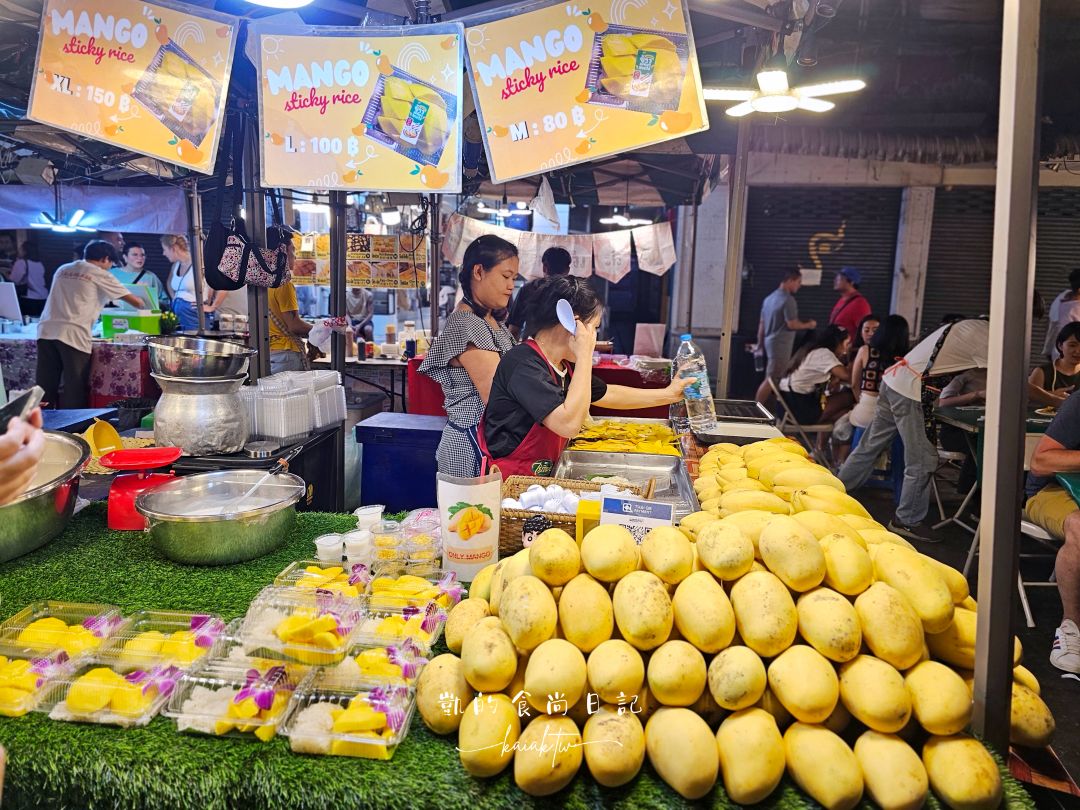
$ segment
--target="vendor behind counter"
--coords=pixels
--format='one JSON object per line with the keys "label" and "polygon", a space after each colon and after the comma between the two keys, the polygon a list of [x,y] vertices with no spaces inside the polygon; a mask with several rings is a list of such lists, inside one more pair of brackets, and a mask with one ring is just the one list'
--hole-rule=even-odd
{"label": "vendor behind counter", "polygon": [[[478,438],[488,466],[497,464],[503,475],[550,475],[569,439],[577,435],[588,416],[590,404],[613,409],[639,409],[670,404],[683,398],[683,391],[693,380],[676,378],[664,389],[642,389],[607,384],[592,375],[592,357],[602,313],[601,301],[585,281],[565,275],[545,279],[536,290],[529,316],[530,338],[504,354],[496,370]],[[560,299],[567,299],[575,315],[576,333],[572,334],[559,323],[555,306]]]}

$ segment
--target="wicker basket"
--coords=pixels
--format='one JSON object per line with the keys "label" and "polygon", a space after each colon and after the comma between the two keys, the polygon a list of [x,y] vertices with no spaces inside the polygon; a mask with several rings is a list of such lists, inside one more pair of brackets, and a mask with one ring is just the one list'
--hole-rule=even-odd
{"label": "wicker basket", "polygon": [[[561,528],[573,537],[576,531],[576,515],[501,508],[500,519],[499,558],[510,556],[523,548],[522,537],[525,522],[530,518],[540,515],[545,517],[557,528]],[[562,479],[548,477],[510,476],[502,482],[502,499],[516,499],[532,485],[549,486],[555,483],[575,493],[600,491],[602,484],[584,480]],[[620,487],[640,496],[642,488],[632,485],[624,485]]]}

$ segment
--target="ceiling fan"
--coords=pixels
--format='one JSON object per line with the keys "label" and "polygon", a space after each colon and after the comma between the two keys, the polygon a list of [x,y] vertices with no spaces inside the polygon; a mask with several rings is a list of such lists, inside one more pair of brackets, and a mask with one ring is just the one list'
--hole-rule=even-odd
{"label": "ceiling fan", "polygon": [[835,104],[820,97],[853,92],[863,89],[866,85],[864,81],[857,79],[835,81],[793,88],[789,86],[786,65],[782,54],[775,54],[757,74],[758,89],[728,88],[704,88],[704,99],[709,100],[742,102],[727,109],[726,114],[735,117],[742,117],[753,112],[772,113],[788,112],[797,109],[820,113],[833,109]]}

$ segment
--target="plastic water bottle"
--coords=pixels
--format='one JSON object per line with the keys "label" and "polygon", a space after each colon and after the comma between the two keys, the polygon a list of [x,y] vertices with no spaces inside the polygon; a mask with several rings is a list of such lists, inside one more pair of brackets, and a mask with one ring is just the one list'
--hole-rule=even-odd
{"label": "plastic water bottle", "polygon": [[706,432],[716,425],[715,405],[709,381],[706,360],[700,349],[692,340],[692,334],[682,334],[681,343],[674,360],[674,373],[681,378],[693,378],[697,381],[688,386],[684,392],[687,414],[691,429],[697,432]]}

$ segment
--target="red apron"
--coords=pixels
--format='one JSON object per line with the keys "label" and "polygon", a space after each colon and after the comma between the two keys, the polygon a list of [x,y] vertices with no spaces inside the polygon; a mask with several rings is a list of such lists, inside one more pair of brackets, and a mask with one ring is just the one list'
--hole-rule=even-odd
{"label": "red apron", "polygon": [[[541,423],[535,423],[520,444],[510,456],[497,459],[492,457],[487,445],[483,417],[477,429],[478,443],[483,455],[482,474],[497,466],[505,479],[511,475],[538,476],[550,476],[568,440],[547,428]],[[543,358],[553,381],[558,382],[556,373],[535,341],[530,338],[524,343]],[[568,368],[568,375],[572,377],[572,371]]]}

